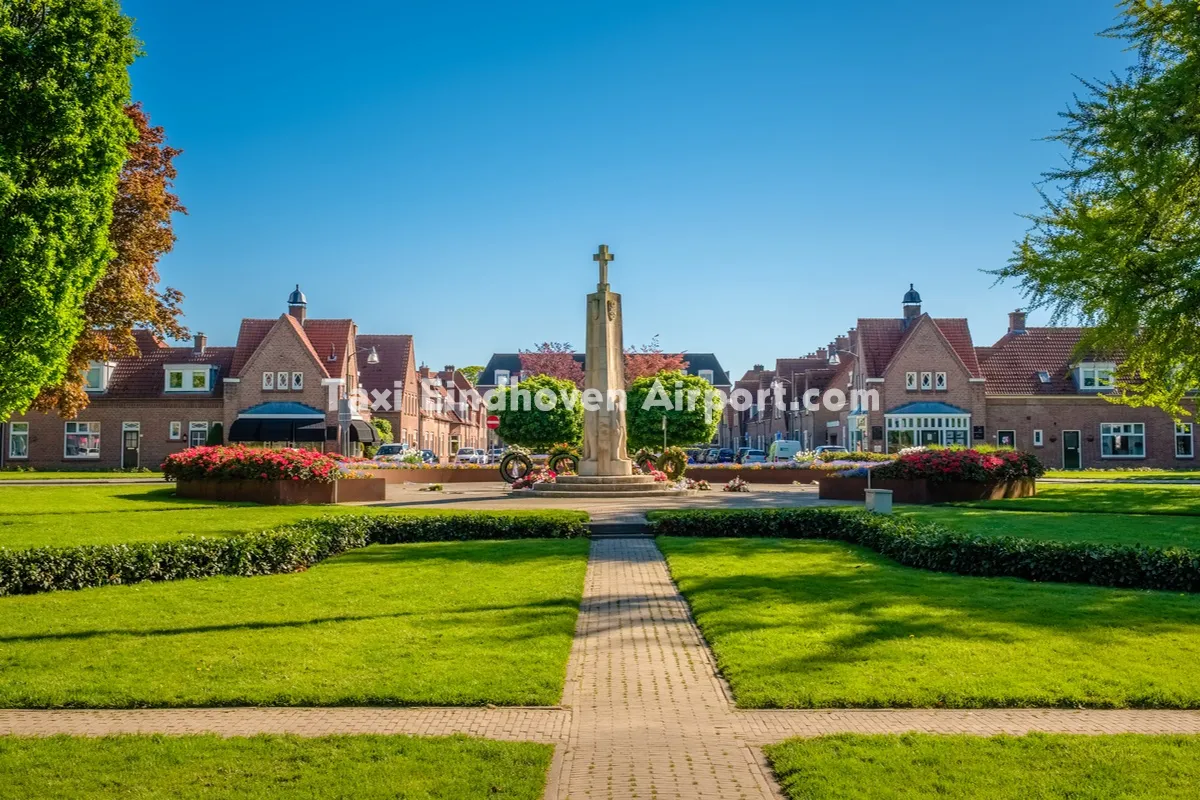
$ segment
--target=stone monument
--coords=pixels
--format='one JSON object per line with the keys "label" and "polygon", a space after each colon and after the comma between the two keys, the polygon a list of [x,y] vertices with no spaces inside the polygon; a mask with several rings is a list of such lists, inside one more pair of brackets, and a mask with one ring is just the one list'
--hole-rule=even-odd
{"label": "stone monument", "polygon": [[632,463],[627,454],[623,395],[625,380],[621,295],[611,292],[608,280],[608,264],[615,258],[602,243],[592,259],[599,263],[599,281],[595,292],[587,296],[585,365],[585,391],[599,392],[604,399],[599,409],[585,410],[583,455],[578,470],[580,476],[628,476],[632,474]]}

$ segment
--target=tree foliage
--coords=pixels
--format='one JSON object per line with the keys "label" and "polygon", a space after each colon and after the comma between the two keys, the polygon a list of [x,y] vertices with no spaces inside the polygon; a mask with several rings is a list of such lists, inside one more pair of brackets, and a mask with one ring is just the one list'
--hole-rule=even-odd
{"label": "tree foliage", "polygon": [[126,107],[126,114],[135,126],[139,138],[129,146],[129,156],[120,174],[109,238],[117,254],[84,301],[85,327],[70,354],[66,373],[58,385],[44,389],[33,405],[41,411],[56,410],[65,417],[73,417],[88,404],[83,377],[89,362],[139,354],[133,332],[135,328],[150,330],[158,339],[184,339],[189,333],[180,323],[182,293],[170,288],[159,290],[158,260],[172,249],[176,238],[172,226],[172,214],[187,212],[171,189],[177,173],[172,160],[182,151],[167,146],[164,129],[152,126],[140,103]]}
{"label": "tree foliage", "polygon": [[1042,210],[1030,217],[1032,226],[1006,267],[995,272],[999,277],[1017,279],[1033,307],[1050,309],[1054,321],[1077,320],[1089,326],[1076,357],[1102,355],[1120,360],[1119,401],[1134,405],[1153,405],[1180,416],[1185,393],[1200,385],[1200,14],[1194,1],[1124,0],[1120,23],[1102,35],[1127,41],[1138,58],[1128,72],[1104,81],[1084,83],[1086,90],[1063,115],[1066,125],[1049,139],[1066,145],[1070,157],[1064,168],[1047,173]]}
{"label": "tree foliage", "polygon": [[578,389],[584,386],[584,368],[575,358],[576,354],[571,343],[543,342],[531,350],[519,350],[522,372],[530,376],[543,375],[572,382]]}
{"label": "tree foliage", "polygon": [[[498,435],[507,443],[545,452],[557,443],[582,445],[584,409],[577,396],[579,388],[571,381],[546,375],[536,375],[523,381],[516,387],[498,387],[488,407],[499,417]],[[552,408],[539,408],[536,401],[540,391],[544,398],[552,396],[555,401]]]}
{"label": "tree foliage", "polygon": [[0,4],[0,266],[0,420],[26,409],[44,386],[61,382],[73,346],[84,326],[82,304],[114,255],[109,236],[118,176],[135,132],[124,110],[130,99],[128,68],[138,51],[129,19],[122,15],[116,0],[6,0]]}
{"label": "tree foliage", "polygon": [[461,367],[459,370],[473,387],[477,384],[479,375],[484,371],[485,367],[481,365],[470,365],[472,366]]}
{"label": "tree foliage", "polygon": [[[630,451],[642,448],[661,450],[664,440],[662,424],[663,416],[667,418],[666,441],[668,445],[684,445],[709,442],[715,434],[721,418],[722,402],[719,393],[707,380],[678,371],[665,371],[654,375],[640,377],[633,382],[627,392],[626,407],[627,440]],[[711,413],[706,408],[706,400],[711,406]],[[689,392],[693,393],[693,399],[689,402]]]}
{"label": "tree foliage", "polygon": [[630,387],[639,378],[655,376],[660,373],[674,371],[685,372],[688,364],[683,354],[665,354],[660,346],[658,336],[655,336],[648,345],[627,348],[624,357],[626,386]]}

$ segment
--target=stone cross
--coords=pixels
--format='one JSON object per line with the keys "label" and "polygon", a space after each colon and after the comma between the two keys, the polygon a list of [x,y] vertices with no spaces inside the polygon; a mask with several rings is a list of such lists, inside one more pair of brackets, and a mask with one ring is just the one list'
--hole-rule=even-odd
{"label": "stone cross", "polygon": [[599,285],[604,286],[608,284],[608,262],[614,261],[614,257],[609,251],[607,245],[601,243],[597,253],[593,255],[593,260],[599,262]]}

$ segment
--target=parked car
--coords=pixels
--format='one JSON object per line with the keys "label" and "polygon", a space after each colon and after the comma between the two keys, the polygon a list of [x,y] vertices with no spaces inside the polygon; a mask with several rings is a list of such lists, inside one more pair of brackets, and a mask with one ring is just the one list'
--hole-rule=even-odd
{"label": "parked car", "polygon": [[795,455],[804,449],[801,442],[790,440],[780,439],[772,442],[769,447],[766,454],[767,460],[773,463],[791,461]]}
{"label": "parked car", "polygon": [[703,463],[710,464],[714,464],[719,463],[719,457],[720,449],[709,449],[704,452]]}
{"label": "parked car", "polygon": [[409,451],[409,446],[405,443],[386,443],[379,446],[376,451],[374,458],[380,461],[401,461]]}
{"label": "parked car", "polygon": [[844,446],[829,445],[825,446],[819,446],[814,449],[814,454],[818,456],[825,452],[838,452],[843,453],[850,452]]}
{"label": "parked car", "polygon": [[733,463],[735,454],[733,450],[729,448],[722,448],[716,451],[717,457],[715,463]]}
{"label": "parked car", "polygon": [[478,464],[482,465],[487,463],[487,454],[483,449],[477,448],[460,448],[457,452],[455,458],[455,463],[464,464]]}
{"label": "parked car", "polygon": [[763,450],[745,449],[741,456],[741,460],[739,463],[744,464],[767,463],[767,458]]}
{"label": "parked car", "polygon": [[504,448],[492,448],[488,454],[488,463],[498,464],[504,456],[505,452]]}
{"label": "parked car", "polygon": [[741,447],[737,449],[735,457],[735,462],[739,464],[742,463],[742,460],[746,453],[752,449],[748,447]]}
{"label": "parked car", "polygon": [[440,463],[440,459],[434,451],[428,449],[424,449],[420,451],[422,455],[422,459],[425,463],[432,464],[436,464]]}

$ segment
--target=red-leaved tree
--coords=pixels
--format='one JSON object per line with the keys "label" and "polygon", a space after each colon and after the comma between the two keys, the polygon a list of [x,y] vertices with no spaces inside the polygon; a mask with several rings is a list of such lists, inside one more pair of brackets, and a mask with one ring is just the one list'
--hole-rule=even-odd
{"label": "red-leaved tree", "polygon": [[683,353],[671,354],[664,353],[659,344],[658,336],[655,336],[649,344],[638,347],[630,347],[625,350],[625,378],[627,388],[635,380],[642,377],[653,376],[665,371],[686,371],[688,363]]}
{"label": "red-leaved tree", "polygon": [[582,388],[584,384],[584,368],[575,358],[575,352],[570,343],[542,342],[534,350],[519,350],[522,372],[531,376],[540,375],[571,381],[578,387]]}

